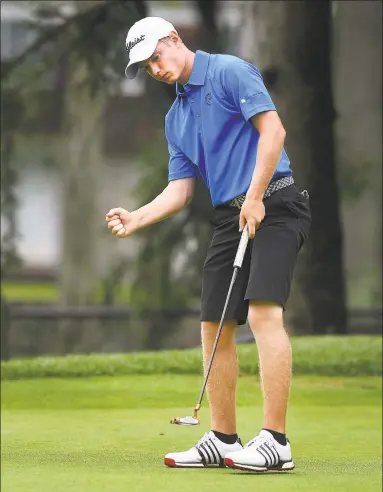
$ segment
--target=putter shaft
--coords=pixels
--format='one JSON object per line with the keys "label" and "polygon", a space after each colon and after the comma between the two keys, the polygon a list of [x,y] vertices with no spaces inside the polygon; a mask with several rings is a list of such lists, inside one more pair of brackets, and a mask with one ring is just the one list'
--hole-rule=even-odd
{"label": "putter shaft", "polygon": [[231,293],[235,283],[240,268],[241,268],[244,257],[246,250],[249,238],[248,233],[248,225],[246,224],[243,230],[235,259],[233,265],[234,269],[231,281],[226,299],[214,344],[208,366],[203,383],[198,401],[196,406],[194,412],[195,417],[197,418],[197,413],[200,408],[206,387],[208,378],[210,373],[214,357],[221,333],[228,304],[230,299]]}
{"label": "putter shaft", "polygon": [[235,267],[234,270],[231,281],[225,304],[214,344],[205,376],[198,401],[194,411],[194,415],[197,419],[197,413],[200,408],[206,387],[208,378],[210,373],[214,357],[219,340],[222,330],[224,319],[226,312],[231,293],[236,280],[239,269],[239,267]]}
{"label": "putter shaft", "polygon": [[[221,333],[229,300],[240,268],[241,268],[248,242],[248,227],[246,223],[242,234],[234,262],[234,269],[228,292],[222,314],[217,333],[215,341],[210,358],[197,404],[194,409],[194,413],[193,418],[199,422],[198,417],[198,412],[200,409],[202,401],[211,369],[214,357]],[[171,423],[181,423],[181,418],[176,418],[171,420]]]}

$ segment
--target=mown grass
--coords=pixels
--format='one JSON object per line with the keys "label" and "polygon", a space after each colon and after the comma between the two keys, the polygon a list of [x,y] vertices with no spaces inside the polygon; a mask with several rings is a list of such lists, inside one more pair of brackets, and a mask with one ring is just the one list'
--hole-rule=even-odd
{"label": "mown grass", "polygon": [[[288,418],[288,435],[291,442],[296,469],[292,473],[259,475],[225,469],[187,470],[166,468],[163,464],[164,453],[190,448],[210,427],[206,399],[200,412],[201,425],[192,429],[169,425],[169,419],[177,415],[190,415],[200,388],[201,377],[197,375],[154,374],[76,379],[39,379],[2,382],[2,492],[149,492],[177,492],[214,491],[225,492],[254,490],[261,492],[282,490],[286,492],[379,492],[382,486],[381,475],[381,377],[350,378],[307,376],[294,376]],[[262,410],[259,378],[255,376],[241,376],[238,386],[238,433],[244,442],[253,437],[262,425]]]}
{"label": "mown grass", "polygon": [[[59,285],[54,282],[36,282],[2,281],[1,286],[2,294],[8,302],[56,304],[59,300]],[[117,289],[116,293],[115,304],[120,305],[126,305],[130,300],[130,286],[122,286]],[[103,302],[103,298],[104,294],[102,284],[97,284],[94,290],[93,297],[93,303],[97,305]]]}
{"label": "mown grass", "polygon": [[[133,374],[201,374],[201,349],[149,352],[139,352],[123,354],[110,354],[70,355],[63,357],[40,357],[28,359],[11,360],[2,363],[2,379],[11,379],[59,377],[67,378],[73,377],[110,376]],[[316,337],[292,337],[294,368],[294,373],[298,375],[356,376],[381,375],[382,367],[382,340],[380,336],[320,336]],[[256,347],[252,344],[243,344],[238,347],[240,370],[241,375],[258,374],[258,361]]]}

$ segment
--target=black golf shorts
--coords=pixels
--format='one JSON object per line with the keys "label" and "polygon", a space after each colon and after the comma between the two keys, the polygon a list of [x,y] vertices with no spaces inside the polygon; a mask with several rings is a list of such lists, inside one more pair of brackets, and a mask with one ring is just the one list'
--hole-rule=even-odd
{"label": "black golf shorts", "polygon": [[[294,184],[275,192],[264,200],[265,210],[265,217],[256,231],[254,239],[249,241],[243,262],[234,285],[224,320],[236,320],[239,325],[245,324],[247,319],[249,300],[273,302],[285,308],[289,295],[298,253],[308,236],[311,222],[311,216],[308,197],[298,191]],[[201,307],[201,321],[220,321],[233,272],[233,264],[237,251],[241,234],[239,230],[239,209],[220,206],[214,209],[211,220],[214,227],[213,237],[207,253],[203,271]]]}

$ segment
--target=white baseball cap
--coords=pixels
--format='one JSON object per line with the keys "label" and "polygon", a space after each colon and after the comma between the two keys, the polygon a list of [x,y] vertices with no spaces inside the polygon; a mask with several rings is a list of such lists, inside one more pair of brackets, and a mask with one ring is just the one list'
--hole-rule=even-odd
{"label": "white baseball cap", "polygon": [[126,38],[126,46],[129,56],[129,62],[125,70],[125,75],[130,79],[134,79],[137,73],[138,69],[137,63],[145,60],[151,57],[156,47],[159,40],[168,36],[171,31],[177,32],[172,24],[160,17],[146,17],[135,23],[130,29]]}

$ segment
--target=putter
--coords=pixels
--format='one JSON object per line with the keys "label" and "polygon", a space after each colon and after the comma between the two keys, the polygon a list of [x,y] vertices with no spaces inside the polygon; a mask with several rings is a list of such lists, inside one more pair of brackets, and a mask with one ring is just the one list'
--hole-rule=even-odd
{"label": "putter", "polygon": [[238,274],[238,272],[242,265],[248,242],[248,226],[246,224],[243,230],[234,262],[234,269],[222,315],[208,366],[204,379],[202,387],[198,401],[194,409],[194,416],[176,417],[170,421],[171,424],[191,426],[200,424],[198,417],[198,412],[200,409],[213,361],[216,350],[222,329],[226,311],[232,290]]}

